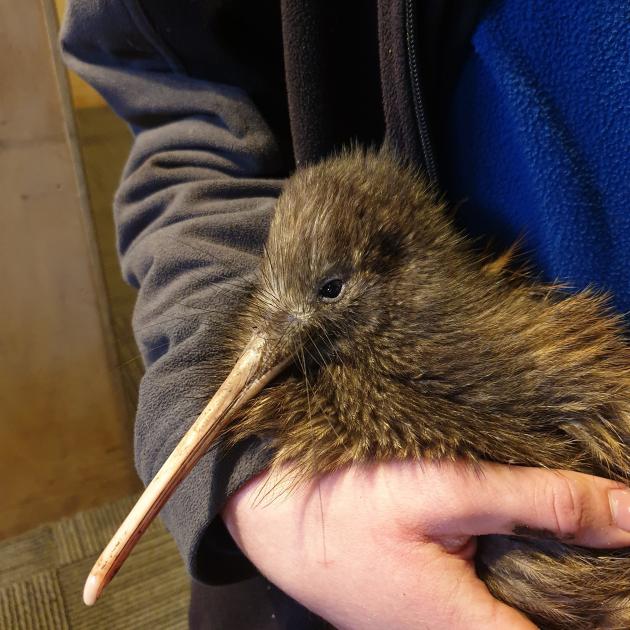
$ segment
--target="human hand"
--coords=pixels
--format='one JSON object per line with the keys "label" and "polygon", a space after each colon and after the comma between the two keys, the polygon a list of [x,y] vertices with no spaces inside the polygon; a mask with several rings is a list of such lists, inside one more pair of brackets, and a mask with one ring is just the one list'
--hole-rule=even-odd
{"label": "human hand", "polygon": [[[474,570],[475,535],[512,533],[517,526],[543,530],[561,538],[570,536],[573,543],[593,547],[630,546],[630,534],[614,524],[607,492],[625,487],[619,483],[577,473],[483,463],[478,472],[462,463],[435,463],[408,461],[352,466],[284,492],[282,483],[267,493],[278,480],[267,473],[255,478],[230,499],[222,514],[229,531],[241,549],[268,579],[308,608],[341,629],[423,628],[438,629],[530,630],[536,627],[520,613],[493,598]],[[619,523],[630,529],[628,506],[622,504],[630,494],[613,495],[620,512]]]}

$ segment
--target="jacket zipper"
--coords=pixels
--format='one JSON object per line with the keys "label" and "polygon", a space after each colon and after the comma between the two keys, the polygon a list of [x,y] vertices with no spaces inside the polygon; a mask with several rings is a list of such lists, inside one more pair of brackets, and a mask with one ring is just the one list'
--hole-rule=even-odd
{"label": "jacket zipper", "polygon": [[415,118],[427,174],[432,183],[437,183],[438,179],[437,169],[430,138],[425,112],[420,81],[416,47],[415,10],[415,0],[405,0],[405,33],[409,71],[411,80],[412,93]]}

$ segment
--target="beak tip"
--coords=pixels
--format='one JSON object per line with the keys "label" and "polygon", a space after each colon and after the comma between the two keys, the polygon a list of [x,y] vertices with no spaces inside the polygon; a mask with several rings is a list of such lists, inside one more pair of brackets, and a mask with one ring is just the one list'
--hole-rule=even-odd
{"label": "beak tip", "polygon": [[94,605],[104,589],[116,573],[148,525],[157,514],[177,486],[221,433],[230,420],[230,414],[247,400],[258,393],[263,387],[286,367],[290,361],[290,356],[269,365],[264,364],[267,339],[256,333],[246,346],[231,372],[190,428],[164,463],[106,547],[86,580],[83,591],[83,603],[88,606]]}
{"label": "beak tip", "polygon": [[83,600],[86,606],[92,606],[96,601],[98,597],[99,593],[99,586],[98,581],[96,576],[90,575],[87,579],[84,587],[83,594]]}

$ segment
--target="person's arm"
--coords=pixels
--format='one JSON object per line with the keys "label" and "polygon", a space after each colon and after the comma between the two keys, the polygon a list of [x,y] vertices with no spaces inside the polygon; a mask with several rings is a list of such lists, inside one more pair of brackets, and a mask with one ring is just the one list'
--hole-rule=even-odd
{"label": "person's arm", "polygon": [[630,545],[630,491],[618,483],[577,473],[490,464],[475,469],[458,464],[407,461],[351,467],[282,493],[283,484],[291,485],[291,477],[285,473],[255,478],[230,499],[222,514],[235,541],[268,579],[339,629],[379,630],[383,628],[447,630],[532,630],[536,627],[520,613],[493,598],[483,582],[476,576],[474,567],[475,535],[513,533],[518,526],[572,540],[579,545],[604,548]]}
{"label": "person's arm", "polygon": [[[269,215],[281,187],[279,157],[274,137],[246,94],[241,89],[188,76],[162,42],[134,2],[69,2],[61,39],[65,62],[102,93],[116,112],[131,125],[135,139],[114,204],[119,249],[124,277],[139,290],[132,326],[146,365],[136,419],[136,465],[146,485],[202,408],[217,383],[215,360],[222,345],[222,332],[237,308],[239,292],[233,281],[253,270],[265,237]],[[205,581],[221,561],[198,549],[210,550],[213,538],[208,529],[229,494],[266,464],[262,445],[253,441],[221,459],[212,451],[199,463],[161,513],[193,575]]]}
{"label": "person's arm", "polygon": [[[125,277],[139,289],[133,328],[148,369],[141,386],[136,428],[137,467],[145,483],[151,478],[210,396],[217,375],[212,373],[213,358],[219,354],[222,327],[230,321],[238,301],[238,290],[222,278],[238,277],[252,270],[266,233],[267,219],[280,188],[278,151],[271,132],[244,91],[187,75],[131,1],[87,2],[71,0],[62,38],[66,62],[100,91],[134,130],[135,140],[115,204],[120,254]],[[254,480],[238,493],[237,489],[267,464],[261,443],[250,443],[222,459],[212,452],[201,461],[162,512],[193,575],[206,582],[216,578],[217,556],[206,552],[217,537],[208,534],[220,508],[235,539],[261,570],[291,595],[339,624],[360,627],[365,616],[387,622],[376,627],[394,627],[387,605],[403,592],[414,605],[408,610],[423,617],[447,609],[460,578],[455,572],[430,599],[418,598],[419,576],[432,583],[441,575],[441,564],[426,564],[414,545],[399,544],[391,499],[413,515],[416,504],[428,513],[440,504],[440,497],[417,497],[411,492],[426,486],[410,483],[395,472],[385,475],[386,486],[343,474],[342,493],[330,495],[326,481],[322,485],[323,531],[318,494],[294,493],[284,502],[250,504],[261,480]],[[397,581],[377,575],[384,599],[371,592],[370,565],[360,564],[369,551],[377,562],[387,562]],[[478,588],[469,594],[483,615],[492,600]],[[487,514],[489,494],[480,494],[469,514]],[[611,516],[597,499],[594,508],[600,522]],[[444,479],[445,488],[466,488],[456,479]],[[411,461],[400,468],[411,472],[419,467]],[[500,608],[511,620],[518,613]],[[317,553],[326,548],[325,563]],[[553,475],[539,470],[534,475]]]}

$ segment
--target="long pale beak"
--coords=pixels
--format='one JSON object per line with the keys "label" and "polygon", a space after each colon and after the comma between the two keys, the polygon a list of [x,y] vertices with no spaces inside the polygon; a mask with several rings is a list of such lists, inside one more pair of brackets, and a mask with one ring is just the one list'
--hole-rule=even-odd
{"label": "long pale beak", "polygon": [[231,416],[248,400],[261,391],[265,385],[281,372],[289,362],[290,358],[283,358],[268,365],[267,340],[256,333],[247,345],[231,372],[197,419],[178,444],[138,500],[94,565],[84,585],[83,598],[85,605],[93,605],[122,565],[142,535],[181,482],[192,469],[214,441],[229,424]]}

